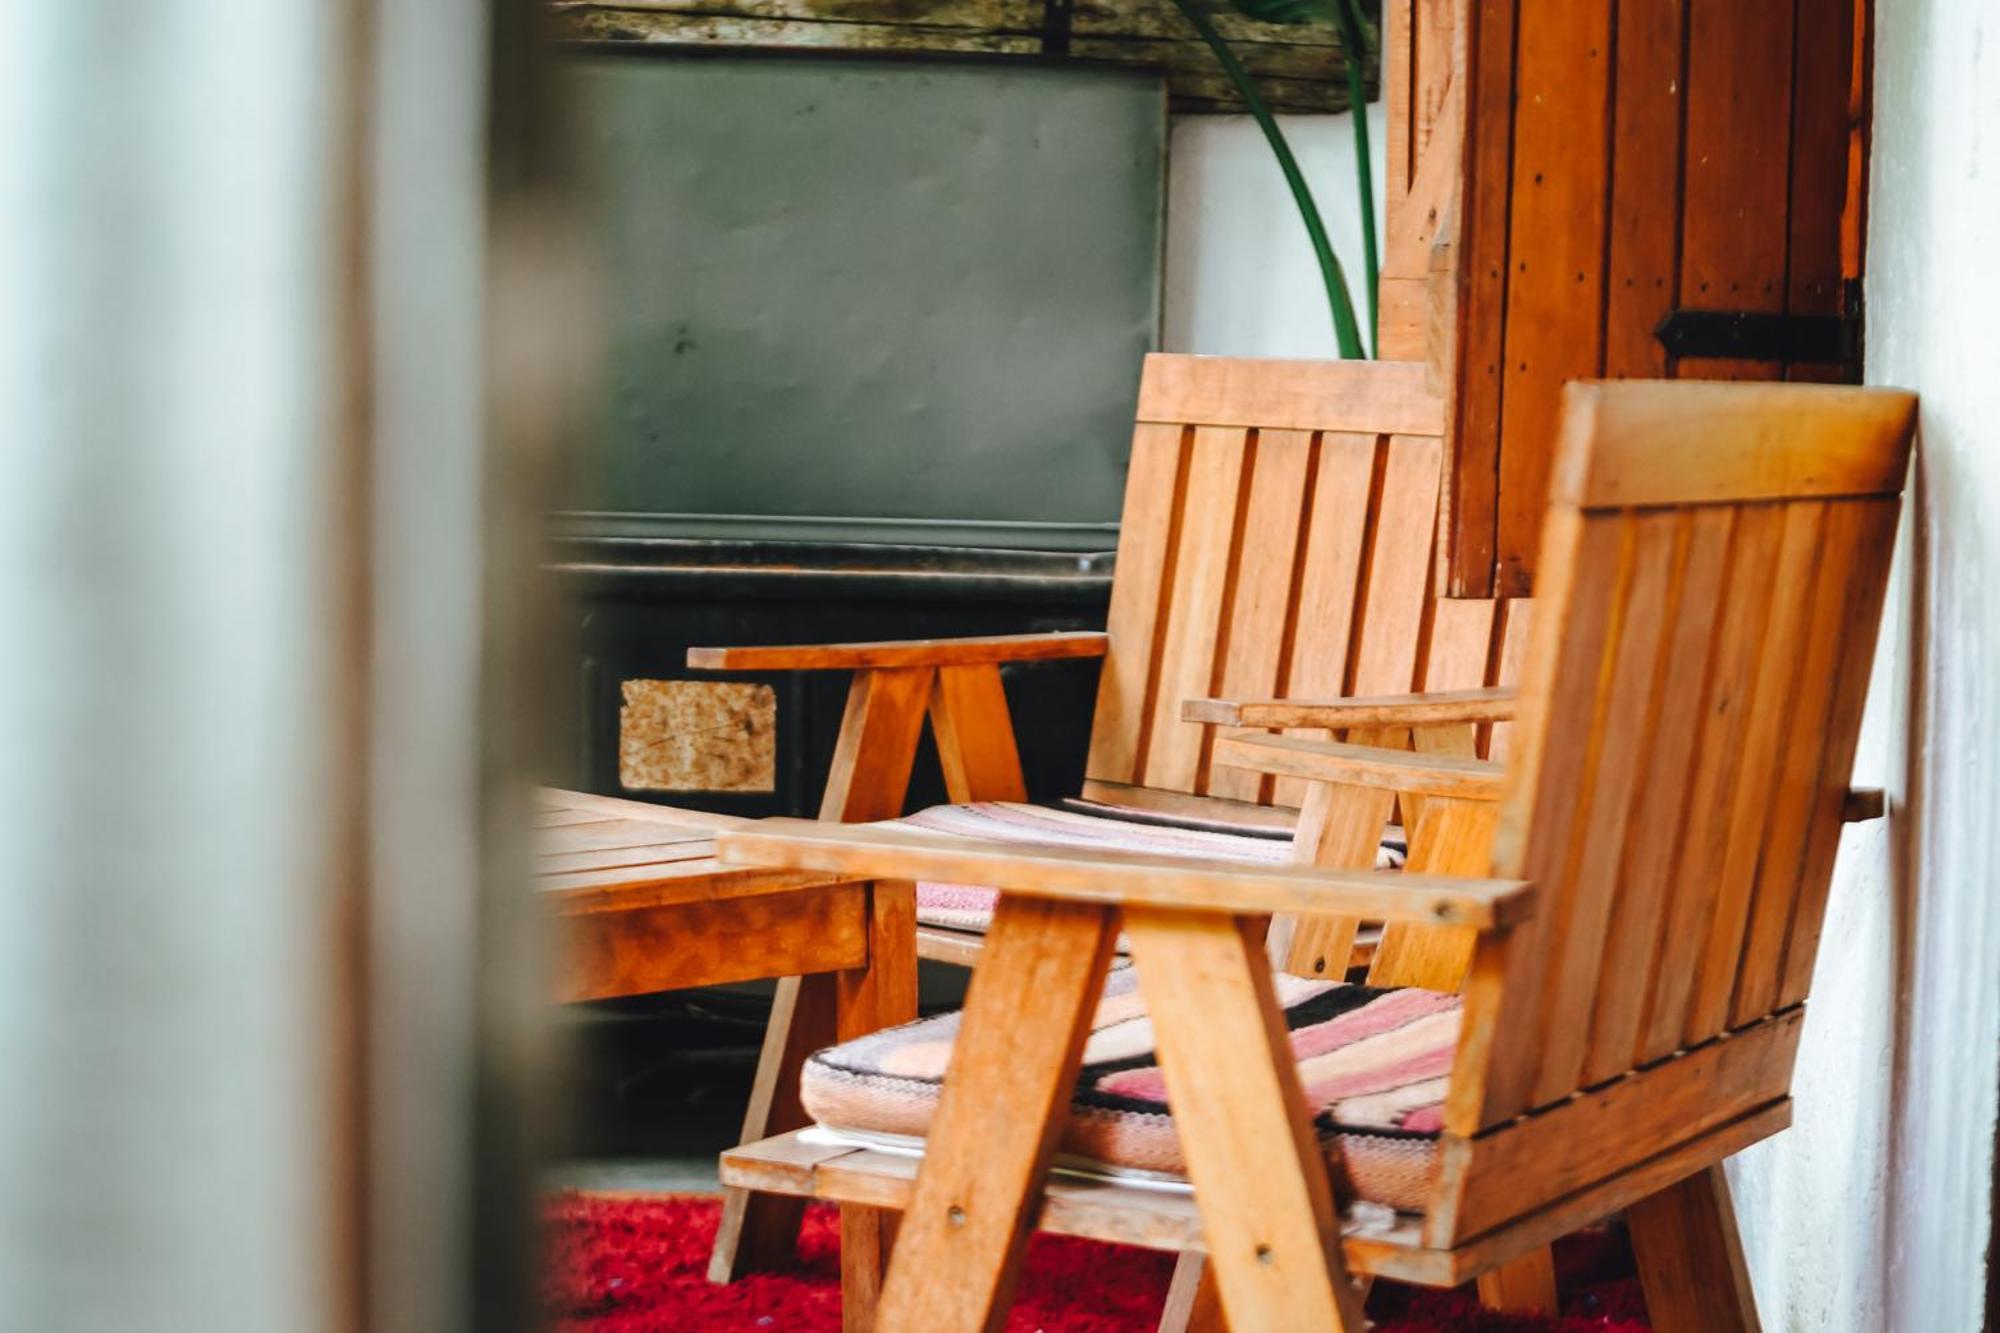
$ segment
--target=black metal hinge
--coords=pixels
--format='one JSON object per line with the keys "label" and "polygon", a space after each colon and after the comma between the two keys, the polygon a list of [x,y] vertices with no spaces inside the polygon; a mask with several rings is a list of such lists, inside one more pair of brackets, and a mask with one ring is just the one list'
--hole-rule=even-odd
{"label": "black metal hinge", "polygon": [[1668,314],[1654,330],[1657,339],[1670,356],[1835,365],[1859,369],[1862,347],[1863,315],[1859,283],[1848,283],[1842,315],[1792,315],[1764,312],[1677,310]]}

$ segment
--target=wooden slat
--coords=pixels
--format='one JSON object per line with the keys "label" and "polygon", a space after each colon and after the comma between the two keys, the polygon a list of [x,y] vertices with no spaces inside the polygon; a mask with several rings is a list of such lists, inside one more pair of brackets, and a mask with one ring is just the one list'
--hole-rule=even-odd
{"label": "wooden slat", "polygon": [[1286,735],[1271,736],[1251,733],[1223,738],[1217,745],[1217,762],[1315,780],[1361,784],[1389,791],[1495,800],[1502,794],[1505,771],[1483,760],[1447,754],[1421,754]]}
{"label": "wooden slat", "polygon": [[548,808],[538,811],[532,818],[532,825],[536,828],[553,828],[577,824],[606,821],[607,816],[597,811],[575,809]]}
{"label": "wooden slat", "polygon": [[1058,1138],[1116,934],[1116,913],[1101,907],[1003,897],[995,911],[987,953],[973,975],[947,1078],[929,1135],[927,1152],[903,1220],[881,1299],[879,1323],[886,1329],[998,1330],[1003,1323],[1034,1213],[1029,1202],[1039,1194]]}
{"label": "wooden slat", "polygon": [[[1286,697],[1337,697],[1347,693],[1347,669],[1360,596],[1367,531],[1365,522],[1372,500],[1378,442],[1374,434],[1322,434],[1315,467],[1293,637],[1286,654],[1285,677],[1279,693]],[[1306,798],[1302,785],[1282,781],[1274,786],[1274,802],[1297,809]]]}
{"label": "wooden slat", "polygon": [[[1685,170],[1680,306],[1689,309],[1780,311],[1784,310],[1792,79],[1792,34],[1796,6],[1771,4],[1693,4],[1688,17]],[[1774,378],[1781,369],[1773,363],[1690,359],[1679,367],[1679,374],[1693,379]]]}
{"label": "wooden slat", "polygon": [[1592,508],[1897,494],[1903,488],[1916,407],[1916,396],[1901,390],[1832,386],[1664,383],[1666,382],[1578,383],[1567,387],[1565,430],[1597,441],[1596,448],[1569,450],[1552,486],[1554,498]]}
{"label": "wooden slat", "polygon": [[1530,890],[1518,881],[1441,878],[1395,872],[1348,871],[954,837],[898,828],[769,818],[747,829],[722,835],[718,848],[724,861],[773,868],[814,869],[845,876],[981,885],[1044,897],[1244,913],[1267,912],[1331,912],[1382,920],[1406,920],[1485,927],[1506,925],[1532,910]]}
{"label": "wooden slat", "polygon": [[1882,572],[1889,566],[1900,505],[1886,500],[1855,506],[1862,516],[1856,539],[1861,549],[1858,566],[1867,576],[1851,584],[1839,678],[1827,723],[1828,740],[1824,755],[1816,815],[1803,860],[1799,892],[1794,907],[1777,999],[1784,1006],[1805,999],[1811,980],[1841,829],[1832,812],[1845,806],[1853,794],[1845,790],[1852,765],[1877,642],[1882,607],[1888,581]]}
{"label": "wooden slat", "polygon": [[1120,528],[1117,563],[1107,622],[1111,642],[1100,680],[1086,771],[1088,778],[1117,783],[1136,783],[1143,748],[1160,633],[1164,627],[1164,593],[1171,588],[1173,554],[1185,453],[1183,428],[1177,424],[1142,424],[1135,428]]}
{"label": "wooden slat", "polygon": [[[1579,1087],[1614,903],[1622,905],[1621,862],[1631,828],[1646,817],[1633,811],[1644,759],[1656,743],[1661,653],[1679,546],[1679,514],[1655,511],[1629,520],[1629,549],[1610,661],[1598,713],[1596,763],[1587,781],[1588,809],[1575,838],[1573,906],[1551,977],[1550,1022],[1533,1095],[1538,1105]],[[1636,989],[1644,977],[1615,979]]]}
{"label": "wooden slat", "polygon": [[1212,691],[1242,515],[1240,505],[1248,444],[1243,429],[1197,427],[1186,476],[1188,500],[1181,518],[1165,630],[1156,665],[1149,735],[1142,770],[1144,785],[1195,792],[1205,741],[1204,729],[1180,720],[1181,700]]}
{"label": "wooden slat", "polygon": [[1451,453],[1444,557],[1450,572],[1446,591],[1457,597],[1494,595],[1501,414],[1509,264],[1508,255],[1515,105],[1514,54],[1517,17],[1515,0],[1467,0],[1464,172],[1455,245],[1457,264],[1452,305],[1455,372],[1447,378]]}
{"label": "wooden slat", "polygon": [[703,833],[678,840],[626,848],[589,850],[578,852],[541,855],[536,857],[533,869],[538,876],[595,870],[626,869],[658,864],[663,865],[712,855],[712,834]]}
{"label": "wooden slat", "polygon": [[[1839,316],[1844,309],[1843,217],[1849,185],[1850,95],[1854,74],[1855,0],[1799,0],[1794,31],[1789,217],[1786,259],[1786,309],[1791,314]],[[1794,378],[1800,375],[1799,367],[1787,368]]]}
{"label": "wooden slat", "polygon": [[1683,114],[1685,90],[1684,33],[1688,0],[1657,0],[1618,7],[1612,141],[1603,374],[1615,377],[1657,377],[1668,373],[1668,359],[1654,331],[1663,316],[1677,307]]}
{"label": "wooden slat", "polygon": [[1552,510],[1544,537],[1544,590],[1521,700],[1512,770],[1516,777],[1495,836],[1494,865],[1525,869],[1545,885],[1547,897],[1541,917],[1513,940],[1504,1003],[1495,1023],[1493,1055],[1477,1123],[1490,1124],[1528,1109],[1542,1043],[1550,1023],[1569,1019],[1548,1013],[1547,971],[1562,951],[1562,935],[1573,883],[1566,860],[1574,821],[1585,816],[1579,798],[1592,763],[1590,726],[1612,622],[1617,581],[1602,574],[1621,568],[1626,532],[1616,518],[1585,521],[1573,511]]}
{"label": "wooden slat", "polygon": [[[1496,683],[1505,686],[1521,680],[1533,623],[1534,602],[1527,598],[1510,598],[1499,601],[1499,613]],[[1486,757],[1495,762],[1506,762],[1510,756],[1515,726],[1511,723],[1496,723],[1487,742]]]}
{"label": "wooden slat", "polygon": [[1489,598],[1437,598],[1431,606],[1431,623],[1418,683],[1421,690],[1432,693],[1482,690],[1488,682],[1499,603]]}
{"label": "wooden slat", "polygon": [[1830,736],[1829,713],[1837,690],[1840,660],[1848,652],[1846,604],[1857,577],[1859,501],[1829,504],[1822,521],[1822,554],[1811,585],[1786,588],[1786,595],[1804,605],[1804,625],[1786,670],[1792,687],[1781,703],[1788,713],[1775,764],[1764,835],[1728,1020],[1734,1028],[1770,1012],[1776,1005],[1787,935],[1798,898],[1804,849],[1815,819],[1829,814],[1821,783]]}
{"label": "wooden slat", "polygon": [[[1216,686],[1228,698],[1257,698],[1276,693],[1296,595],[1301,531],[1312,460],[1312,440],[1309,432],[1257,431],[1252,448],[1253,466],[1222,658]],[[1271,785],[1258,775],[1227,769],[1212,772],[1204,761],[1199,789],[1219,796],[1254,801],[1266,795]]]}
{"label": "wooden slat", "polygon": [[1211,827],[1219,831],[1291,832],[1298,816],[1295,809],[1258,805],[1217,796],[1204,796],[1086,779],[1081,793],[1082,801]]}
{"label": "wooden slat", "polygon": [[1107,637],[1097,631],[1058,631],[1045,633],[857,643],[689,648],[686,665],[697,670],[794,670],[883,669],[962,666],[1003,662],[1063,660],[1103,656]]}
{"label": "wooden slat", "polygon": [[1372,515],[1363,591],[1363,613],[1351,652],[1352,664],[1346,693],[1367,695],[1406,691],[1415,687],[1418,648],[1423,633],[1442,461],[1442,443],[1433,439],[1396,435],[1386,446],[1376,510]]}
{"label": "wooden slat", "polygon": [[534,836],[533,847],[537,859],[570,857],[589,852],[625,850],[671,843],[697,845],[711,839],[713,834],[708,830],[670,828],[657,823],[619,819],[538,830]]}
{"label": "wooden slat", "polygon": [[1663,942],[1663,921],[1686,821],[1704,679],[1721,592],[1733,515],[1719,508],[1686,516],[1673,594],[1661,615],[1667,628],[1661,699],[1642,781],[1643,809],[1630,821],[1611,928],[1607,938],[1597,997],[1591,1009],[1590,1043],[1584,1066],[1584,1082],[1593,1084],[1638,1064],[1638,1034]]}
{"label": "wooden slat", "polygon": [[1725,1027],[1743,946],[1758,864],[1762,859],[1771,811],[1773,780],[1786,733],[1787,704],[1800,686],[1793,673],[1808,629],[1806,596],[1820,552],[1825,505],[1809,501],[1784,506],[1783,527],[1776,565],[1765,573],[1776,588],[1767,621],[1762,627],[1756,683],[1747,711],[1737,724],[1747,732],[1730,808],[1726,847],[1704,950],[1699,960],[1682,1039],[1685,1045],[1700,1041]]}
{"label": "wooden slat", "polygon": [[1189,701],[1182,711],[1187,719],[1222,726],[1271,729],[1343,729],[1349,727],[1415,727],[1513,718],[1518,694],[1513,688],[1444,689],[1415,694],[1358,696],[1346,699],[1302,699],[1270,700],[1233,698]]}
{"label": "wooden slat", "polygon": [[746,822],[743,817],[700,811],[626,799],[553,788],[537,788],[535,797],[538,807],[545,810],[593,811],[600,818],[628,819],[676,825],[680,827],[714,829],[738,826]]}
{"label": "wooden slat", "polygon": [[1263,952],[1261,922],[1151,909],[1128,909],[1126,924],[1189,1177],[1193,1183],[1226,1316],[1231,1328],[1361,1329],[1361,1308],[1341,1263],[1332,1191]]}
{"label": "wooden slat", "polygon": [[1600,366],[1606,171],[1612,6],[1549,0],[1519,0],[1510,238],[1507,256],[1506,320],[1498,491],[1497,556],[1499,591],[1522,592],[1534,563],[1551,462],[1550,450],[1533,442],[1555,439],[1562,384],[1598,372]]}
{"label": "wooden slat", "polygon": [[1786,1097],[1805,1015],[1796,1009],[1574,1099],[1469,1140],[1449,1136],[1443,1144],[1438,1201],[1427,1215],[1426,1240],[1436,1245],[1475,1236],[1646,1160],[1666,1147],[1685,1141]]}
{"label": "wooden slat", "polygon": [[1737,512],[1723,585],[1726,599],[1717,611],[1720,632],[1712,646],[1696,728],[1694,771],[1687,797],[1678,866],[1670,886],[1665,928],[1641,1030],[1640,1061],[1659,1059],[1680,1046],[1696,973],[1712,920],[1728,842],[1728,823],[1744,736],[1740,723],[1754,691],[1757,654],[1773,593],[1767,572],[1777,557],[1783,514],[1776,506]]}
{"label": "wooden slat", "polygon": [[1268,429],[1441,436],[1443,429],[1442,404],[1426,387],[1426,369],[1421,362],[1254,359],[1158,354],[1148,355],[1137,411],[1139,422]]}

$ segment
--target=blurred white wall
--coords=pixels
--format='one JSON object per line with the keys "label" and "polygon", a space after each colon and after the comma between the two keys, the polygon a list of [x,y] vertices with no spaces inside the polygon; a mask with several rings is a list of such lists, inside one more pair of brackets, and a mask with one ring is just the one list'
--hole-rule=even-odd
{"label": "blurred white wall", "polygon": [[323,1328],[335,1280],[326,1170],[337,1129],[331,1092],[330,836],[320,812],[334,772],[333,509],[327,461],[337,422],[331,361],[338,318],[337,37],[328,7],[310,0],[268,0],[249,6],[4,1],[0,24],[0,589],[0,1069],[0,1323],[34,1330]]}
{"label": "blurred white wall", "polygon": [[[1249,116],[1178,116],[1171,127],[1162,349],[1203,354],[1327,358],[1338,356],[1323,280],[1284,178],[1259,128]],[[1354,171],[1352,118],[1342,115],[1281,115],[1279,122],[1310,185],[1352,294],[1358,321],[1367,328],[1364,270]],[[1381,218],[1387,111],[1379,100],[1369,107],[1376,217]]]}

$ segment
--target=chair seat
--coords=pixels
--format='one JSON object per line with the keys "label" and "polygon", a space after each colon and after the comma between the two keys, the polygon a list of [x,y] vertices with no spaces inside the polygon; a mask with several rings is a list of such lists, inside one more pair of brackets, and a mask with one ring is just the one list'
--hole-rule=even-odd
{"label": "chair seat", "polygon": [[[964,837],[1266,863],[1284,863],[1291,855],[1289,835],[1227,832],[1167,821],[1149,812],[1120,812],[1114,807],[1096,806],[1092,813],[1017,803],[990,802],[932,807],[886,825]],[[989,887],[921,882],[917,887],[917,918],[921,924],[978,933],[989,926],[997,894]],[[1377,868],[1399,868],[1405,857],[1401,831],[1391,826],[1378,856]]]}
{"label": "chair seat", "polygon": [[[1385,989],[1280,976],[1276,980],[1300,1074],[1329,1162],[1343,1172],[1355,1196],[1402,1210],[1421,1210],[1433,1181],[1445,1088],[1459,1027],[1460,997],[1414,988]],[[1134,970],[1121,967],[1108,976],[1059,1150],[1066,1165],[1098,1169],[1106,1174],[1183,1178],[1184,1167]],[[934,1114],[960,1016],[956,1011],[866,1036],[816,1053],[805,1066],[801,1094],[807,1113],[829,1130],[867,1140],[922,1140]]]}

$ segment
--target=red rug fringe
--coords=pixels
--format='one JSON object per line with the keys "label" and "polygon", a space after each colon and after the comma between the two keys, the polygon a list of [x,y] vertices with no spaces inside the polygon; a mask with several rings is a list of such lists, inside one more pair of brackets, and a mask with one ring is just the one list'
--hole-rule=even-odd
{"label": "red rug fringe", "polygon": [[[770,1333],[837,1333],[839,1326],[837,1217],[830,1206],[810,1208],[800,1246],[800,1267],[788,1273],[753,1276],[727,1287],[709,1284],[704,1274],[720,1208],[714,1197],[630,1196],[564,1193],[549,1200],[545,1213],[548,1238],[544,1299],[556,1328],[565,1333]],[[1483,1312],[1469,1290],[1427,1291],[1378,1282],[1369,1305],[1377,1333],[1645,1333],[1643,1303],[1622,1238],[1603,1232],[1568,1238],[1556,1249],[1565,1313],[1553,1318]],[[1009,1333],[1150,1333],[1157,1320],[1172,1267],[1172,1255],[1067,1238],[1036,1236],[1009,1320]]]}

